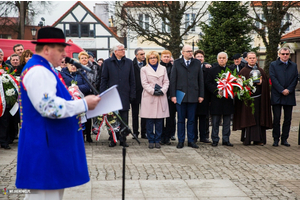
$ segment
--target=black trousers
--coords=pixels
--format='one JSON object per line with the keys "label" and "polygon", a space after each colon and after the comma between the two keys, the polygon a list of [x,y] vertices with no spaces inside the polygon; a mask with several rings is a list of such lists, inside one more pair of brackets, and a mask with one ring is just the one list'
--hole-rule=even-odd
{"label": "black trousers", "polygon": [[91,131],[92,127],[91,129],[92,125],[92,119],[91,118],[86,120],[88,121],[85,123],[85,130],[83,132],[86,136],[86,141],[88,141],[92,140],[91,137]]}
{"label": "black trousers", "polygon": [[[207,121],[207,116],[205,115],[196,115],[195,120],[195,129],[194,127],[195,135],[194,140],[198,140],[198,131],[200,132],[199,137],[200,135],[200,141],[206,141],[204,140],[209,137],[205,137],[207,136],[207,127],[206,129]],[[199,125],[197,128],[198,123]],[[199,126],[199,130],[198,128]]]}
{"label": "black trousers", "polygon": [[[128,110],[124,111],[119,111],[119,115],[126,124],[128,125]],[[116,131],[116,136],[119,141],[122,142],[126,141],[126,137],[122,137],[119,131],[117,133]],[[110,137],[109,138],[111,142],[115,142],[113,140],[112,134],[113,133],[109,132]],[[124,126],[122,123],[120,126],[120,130],[121,130],[125,127]]]}
{"label": "black trousers", "polygon": [[[273,139],[279,141],[280,136],[281,136],[281,140],[284,141],[288,139],[290,130],[292,116],[292,112],[293,106],[289,105],[274,105],[272,106],[273,110]],[[281,111],[283,107],[284,113],[284,119],[282,127],[282,134],[280,134],[280,125]]]}
{"label": "black trousers", "polygon": [[[131,103],[132,113],[132,120],[133,132],[138,138],[139,132],[139,114],[140,104],[138,103]],[[141,118],[141,136],[144,137],[146,136],[146,120],[145,118]]]}
{"label": "black trousers", "polygon": [[163,132],[161,136],[161,139],[164,140],[168,140],[173,136],[175,136],[176,124],[176,104],[175,104],[170,100],[168,98],[169,115],[171,115],[167,118],[166,119],[166,123],[164,129],[163,127]]}
{"label": "black trousers", "polygon": [[14,133],[13,131],[9,131],[10,125],[11,124],[13,123],[13,117],[9,112],[10,108],[6,108],[3,114],[0,118],[0,144],[5,146],[9,144],[14,137]]}

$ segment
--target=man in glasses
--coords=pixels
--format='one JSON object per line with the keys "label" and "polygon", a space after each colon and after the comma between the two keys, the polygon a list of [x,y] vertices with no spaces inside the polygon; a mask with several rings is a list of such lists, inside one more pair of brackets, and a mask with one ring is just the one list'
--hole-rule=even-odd
{"label": "man in glasses", "polygon": [[[280,135],[281,137],[281,145],[289,147],[290,145],[287,141],[289,134],[291,122],[293,105],[294,106],[296,105],[295,90],[297,83],[298,77],[297,64],[289,60],[290,54],[290,49],[283,47],[278,52],[279,58],[271,63],[269,68],[269,72],[272,84],[271,95],[271,103],[273,111],[273,137],[274,141],[273,146],[277,147],[278,146]],[[280,134],[280,127],[281,111],[283,107],[284,113],[284,121],[282,127],[282,134]]]}
{"label": "man in glasses", "polygon": [[[178,137],[178,143],[177,148],[183,148],[185,139],[185,118],[188,118],[187,125],[187,130],[188,146],[194,148],[199,148],[194,141],[194,128],[196,108],[198,103],[202,103],[204,99],[204,85],[203,72],[201,68],[201,62],[197,59],[193,59],[193,52],[191,46],[185,45],[182,49],[182,57],[174,61],[174,65],[171,72],[170,83],[170,94],[171,100],[176,106],[178,117],[177,131]],[[180,94],[184,94],[182,101],[180,103]]]}

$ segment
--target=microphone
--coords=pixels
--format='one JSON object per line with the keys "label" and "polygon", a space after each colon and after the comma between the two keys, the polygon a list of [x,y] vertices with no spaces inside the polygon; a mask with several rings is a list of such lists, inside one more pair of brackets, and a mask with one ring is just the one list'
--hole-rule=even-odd
{"label": "microphone", "polygon": [[65,62],[73,65],[78,69],[79,68],[81,68],[90,73],[94,74],[94,71],[91,69],[87,67],[86,67],[72,59],[73,58],[67,57],[65,57]]}

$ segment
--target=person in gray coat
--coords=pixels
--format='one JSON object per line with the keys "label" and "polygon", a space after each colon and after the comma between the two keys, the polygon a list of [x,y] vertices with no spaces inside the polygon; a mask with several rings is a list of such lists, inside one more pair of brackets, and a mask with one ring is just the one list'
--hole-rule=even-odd
{"label": "person in gray coat", "polygon": [[[292,116],[292,110],[296,103],[295,92],[295,88],[297,84],[298,76],[297,64],[289,60],[290,54],[290,49],[285,47],[278,50],[279,58],[271,63],[269,68],[269,72],[272,84],[271,95],[271,103],[273,111],[273,137],[274,141],[273,146],[277,147],[278,146],[280,135],[281,137],[281,145],[289,147],[290,145],[287,141],[289,134]],[[284,121],[282,127],[282,136],[280,133],[280,127],[281,111],[283,107],[284,113]]]}
{"label": "person in gray coat", "polygon": [[[118,85],[117,89],[119,93],[122,103],[123,109],[119,111],[120,116],[127,125],[128,123],[128,112],[130,108],[130,100],[132,101],[136,98],[135,79],[134,75],[133,62],[129,59],[125,57],[125,50],[123,44],[118,44],[113,47],[113,51],[112,56],[104,61],[103,66],[102,73],[101,77],[100,92],[101,93],[110,87],[114,85]],[[113,137],[110,137],[111,141],[108,147],[113,147],[116,145],[113,140]],[[116,137],[120,139],[120,145],[123,145],[123,139],[118,132]],[[124,127],[121,125],[120,130]],[[124,145],[128,146],[127,144]]]}

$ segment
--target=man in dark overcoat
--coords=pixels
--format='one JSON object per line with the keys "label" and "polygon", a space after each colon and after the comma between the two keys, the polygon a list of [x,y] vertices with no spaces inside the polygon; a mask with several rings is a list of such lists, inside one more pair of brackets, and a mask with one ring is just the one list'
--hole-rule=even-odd
{"label": "man in dark overcoat", "polygon": [[[141,82],[140,73],[141,68],[146,65],[145,54],[144,50],[142,48],[138,48],[136,49],[135,50],[135,56],[136,56],[133,61],[133,65],[135,78],[136,94],[136,98],[129,103],[131,103],[132,113],[132,118],[133,132],[138,138],[139,132],[139,111],[141,102],[141,98],[143,89]],[[141,118],[141,138],[147,139],[146,132],[146,120],[145,118]]]}
{"label": "man in dark overcoat", "polygon": [[[273,125],[273,134],[274,142],[273,146],[278,146],[279,139],[281,135],[281,145],[290,146],[290,145],[287,141],[289,134],[292,116],[292,110],[296,103],[295,92],[295,88],[297,84],[298,76],[297,64],[289,60],[290,54],[290,49],[284,47],[279,50],[279,58],[271,63],[269,68],[269,72],[272,84],[271,95],[271,101],[273,112],[273,118],[274,116]],[[281,111],[283,107],[284,113],[284,121],[282,127],[282,134],[280,134],[280,127]]]}
{"label": "man in dark overcoat", "polygon": [[240,61],[242,61],[242,59],[241,54],[237,53],[238,54],[235,54],[232,58],[234,62],[231,66],[230,64],[230,68],[234,69],[232,70],[236,69],[236,73],[238,74],[243,68],[245,65],[245,63]]}
{"label": "man in dark overcoat", "polygon": [[[101,77],[100,92],[101,93],[110,87],[114,85],[118,85],[117,89],[119,93],[121,100],[123,108],[122,110],[119,110],[119,115],[127,125],[128,123],[128,112],[130,108],[130,100],[132,100],[136,97],[134,73],[133,64],[132,60],[125,57],[125,50],[123,44],[118,44],[113,47],[113,52],[111,57],[105,60],[103,64],[103,68]],[[113,136],[110,136],[111,143],[110,141],[109,147],[113,147],[117,144],[113,140]],[[120,141],[120,145],[123,145],[123,137],[120,137],[120,133],[118,131],[116,134]],[[123,127],[121,124],[120,131]],[[126,140],[126,136],[124,139]],[[124,145],[128,146],[127,144]]]}
{"label": "man in dark overcoat", "polygon": [[[199,148],[194,142],[194,130],[195,114],[198,102],[201,103],[204,99],[204,86],[203,73],[201,69],[201,62],[197,59],[193,59],[193,52],[191,46],[186,45],[182,49],[182,57],[174,61],[174,65],[171,72],[170,91],[171,98],[172,102],[176,104],[178,116],[177,132],[178,134],[178,143],[177,148],[183,148],[184,144],[185,136],[185,119],[188,119],[187,123],[187,127],[188,145],[193,148]],[[185,94],[180,105],[177,102],[176,90],[186,93]]]}
{"label": "man in dark overcoat", "polygon": [[[222,145],[233,146],[230,142],[229,138],[230,136],[230,126],[231,116],[234,112],[233,98],[232,100],[229,96],[227,100],[223,95],[222,91],[218,91],[217,85],[218,85],[215,79],[218,78],[219,73],[223,71],[225,72],[227,68],[231,71],[233,70],[226,65],[228,59],[228,55],[224,52],[220,52],[217,56],[218,65],[216,65],[208,70],[208,74],[204,84],[209,91],[211,96],[210,95],[211,100],[210,113],[212,117],[212,132],[211,136],[213,143],[211,145],[215,147],[218,146],[219,139],[219,126],[222,115],[223,117],[222,142]],[[217,97],[218,94],[222,96],[221,98]]]}

